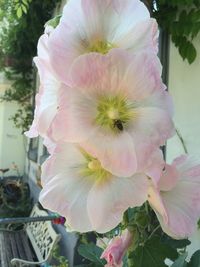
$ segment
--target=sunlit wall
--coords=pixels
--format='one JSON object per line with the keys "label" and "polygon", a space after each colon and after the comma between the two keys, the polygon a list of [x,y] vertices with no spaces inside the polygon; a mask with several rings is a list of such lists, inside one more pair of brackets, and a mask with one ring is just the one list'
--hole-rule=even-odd
{"label": "sunlit wall", "polygon": [[[10,168],[11,170],[5,174],[8,175],[17,175],[16,171],[12,170],[12,163],[15,162],[19,169],[21,176],[24,172],[25,158],[25,146],[26,146],[24,142],[26,141],[24,137],[21,133],[21,129],[16,129],[13,122],[10,118],[14,115],[18,107],[16,103],[12,102],[13,103],[7,102],[0,102],[0,169],[5,168]],[[2,96],[5,90],[10,86],[8,82],[4,78],[1,74],[0,76],[0,95]]]}

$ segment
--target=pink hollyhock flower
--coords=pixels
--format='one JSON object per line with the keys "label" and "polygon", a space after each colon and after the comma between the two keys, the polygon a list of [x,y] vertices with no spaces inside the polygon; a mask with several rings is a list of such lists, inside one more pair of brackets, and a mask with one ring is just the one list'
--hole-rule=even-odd
{"label": "pink hollyhock flower", "polygon": [[68,143],[58,145],[54,153],[42,166],[42,182],[43,188],[40,195],[40,201],[43,206],[48,209],[58,213],[65,217],[68,225],[73,229],[80,232],[95,231],[102,233],[109,231],[118,225],[122,219],[124,211],[129,207],[139,206],[143,204],[147,198],[148,180],[146,175],[142,173],[137,173],[130,177],[122,177],[114,175],[102,168],[100,161],[94,156],[90,154],[78,146]]}
{"label": "pink hollyhock flower", "polygon": [[70,0],[66,5],[63,12],[63,15],[58,26],[51,34],[49,41],[49,52],[53,68],[64,83],[69,83],[68,76],[68,71],[75,59],[80,56],[88,53],[95,52],[103,54],[107,54],[111,49],[118,48],[122,48],[131,52],[135,52],[143,49],[150,48],[157,53],[157,45],[158,31],[156,21],[150,17],[148,10],[142,2],[138,0],[86,0]]}
{"label": "pink hollyhock flower", "polygon": [[122,261],[124,256],[126,252],[130,246],[133,240],[133,237],[129,230],[125,230],[121,236],[115,237],[113,238],[108,246],[101,256],[101,258],[102,258],[106,259],[107,263],[106,267],[121,267],[123,266],[123,262]]}
{"label": "pink hollyhock flower", "polygon": [[175,159],[172,165],[166,165],[166,166],[157,188],[152,185],[149,189],[148,196],[148,200],[150,204],[155,211],[162,228],[164,232],[176,239],[180,239],[187,238],[191,235],[197,226],[197,222],[200,216],[200,164],[198,164],[188,156],[182,156],[176,159]]}
{"label": "pink hollyhock flower", "polygon": [[[130,176],[139,169],[143,169],[147,160],[155,149],[164,144],[166,140],[174,134],[174,129],[171,117],[172,115],[172,102],[170,97],[167,93],[160,77],[161,68],[157,58],[148,51],[132,56],[125,51],[118,49],[111,52],[106,57],[99,54],[92,54],[80,57],[74,64],[70,74],[72,81],[72,86],[71,90],[63,91],[60,97],[59,108],[57,115],[54,120],[49,137],[57,142],[62,141],[80,143],[100,160],[103,167],[115,175]],[[66,98],[69,97],[68,105],[66,105]]]}
{"label": "pink hollyhock flower", "polygon": [[24,133],[31,138],[36,137],[40,134],[42,137],[46,137],[48,131],[51,127],[51,123],[57,112],[58,108],[58,92],[63,90],[67,90],[67,88],[63,83],[59,82],[54,72],[51,67],[49,59],[48,50],[48,35],[44,33],[39,40],[38,45],[38,57],[34,57],[34,61],[38,69],[40,77],[40,85],[39,92],[36,96],[36,104],[33,122],[28,132]]}

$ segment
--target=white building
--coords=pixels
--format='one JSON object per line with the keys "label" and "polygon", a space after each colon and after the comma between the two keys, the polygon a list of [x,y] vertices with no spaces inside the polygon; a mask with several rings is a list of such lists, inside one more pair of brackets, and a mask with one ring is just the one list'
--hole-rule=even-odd
{"label": "white building", "polygon": [[[12,169],[12,163],[14,162],[17,166],[21,175],[24,175],[26,148],[26,138],[21,134],[21,130],[16,128],[12,120],[10,119],[15,113],[19,107],[17,103],[13,102],[4,102],[0,101],[0,169],[10,168],[10,171],[5,174],[8,175],[17,175],[16,171]],[[9,81],[5,79],[4,75],[0,73],[0,96],[3,96],[6,89],[8,89],[11,85]]]}

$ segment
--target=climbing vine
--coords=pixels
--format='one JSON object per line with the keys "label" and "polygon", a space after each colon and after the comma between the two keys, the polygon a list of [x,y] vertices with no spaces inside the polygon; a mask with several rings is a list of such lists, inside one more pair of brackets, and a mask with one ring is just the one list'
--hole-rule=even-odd
{"label": "climbing vine", "polygon": [[152,15],[157,21],[161,28],[167,32],[171,37],[172,41],[178,49],[179,52],[183,60],[187,60],[189,64],[193,63],[197,55],[197,51],[193,41],[200,31],[200,0],[155,0],[146,0],[145,2],[151,11]]}
{"label": "climbing vine", "polygon": [[24,131],[26,131],[32,120],[33,110],[31,100],[34,94],[35,85],[34,84],[34,77],[35,75],[32,60],[37,52],[37,45],[38,39],[44,30],[44,23],[51,18],[56,5],[61,0],[47,0],[43,1],[37,0],[31,1],[21,0],[0,0],[0,4],[1,8],[0,13],[0,25],[1,29],[0,34],[0,71],[4,72],[7,79],[11,81],[11,86],[0,99],[6,101],[17,101],[20,107],[12,118],[16,126]]}

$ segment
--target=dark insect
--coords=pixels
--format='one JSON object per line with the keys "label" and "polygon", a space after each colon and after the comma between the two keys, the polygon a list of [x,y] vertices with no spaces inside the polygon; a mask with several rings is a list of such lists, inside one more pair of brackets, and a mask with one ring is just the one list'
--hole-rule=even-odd
{"label": "dark insect", "polygon": [[118,130],[123,131],[124,127],[123,129],[123,123],[122,125],[123,121],[119,120],[114,120],[114,128],[118,128]]}

